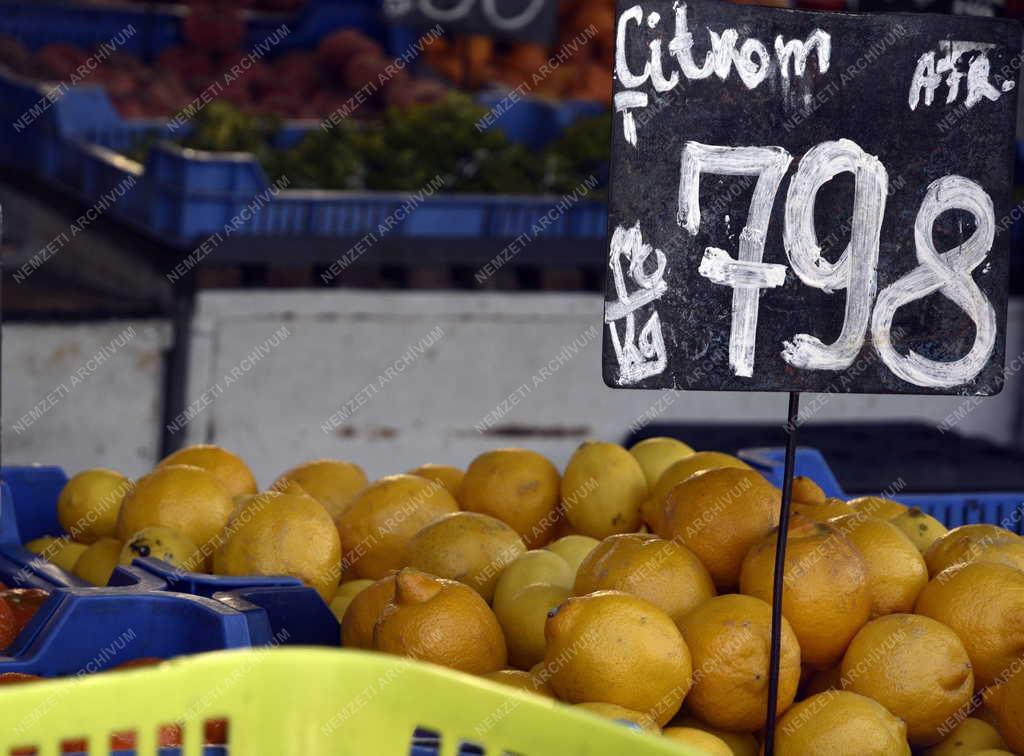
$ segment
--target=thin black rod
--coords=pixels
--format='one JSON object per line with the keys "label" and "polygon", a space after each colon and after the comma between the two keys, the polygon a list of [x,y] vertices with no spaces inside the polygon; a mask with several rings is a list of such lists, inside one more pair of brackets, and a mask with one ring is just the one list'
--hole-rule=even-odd
{"label": "thin black rod", "polygon": [[184,446],[185,429],[171,430],[177,426],[176,420],[186,409],[186,401],[191,347],[191,328],[195,309],[196,289],[195,271],[190,271],[175,284],[174,306],[172,320],[172,343],[165,356],[160,438],[160,457],[162,458]]}
{"label": "thin black rod", "polygon": [[773,756],[776,725],[776,710],[778,697],[780,657],[781,653],[782,603],[785,568],[785,558],[788,536],[797,435],[799,408],[799,392],[792,392],[789,396],[788,417],[786,427],[787,438],[780,518],[774,569],[768,700],[765,740],[765,756]]}

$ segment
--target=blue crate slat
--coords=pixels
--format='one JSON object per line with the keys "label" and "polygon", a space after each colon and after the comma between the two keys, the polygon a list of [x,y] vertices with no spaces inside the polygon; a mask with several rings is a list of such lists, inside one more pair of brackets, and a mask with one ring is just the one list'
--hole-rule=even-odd
{"label": "blue crate slat", "polygon": [[133,559],[133,569],[146,573],[166,585],[169,590],[184,592],[197,596],[212,597],[217,593],[245,589],[258,589],[270,587],[302,587],[302,582],[296,578],[288,576],[259,576],[239,577],[183,572],[160,560],[146,557]]}
{"label": "blue crate slat", "polygon": [[0,582],[12,588],[35,588],[50,589],[60,587],[84,587],[88,584],[55,565],[15,544],[0,544]]}
{"label": "blue crate slat", "polygon": [[[250,617],[254,634],[264,635],[278,645],[309,645],[338,646],[340,642],[340,625],[333,613],[314,589],[302,585],[292,586],[254,586],[214,594],[215,598]],[[253,612],[254,607],[262,611]]]}
{"label": "blue crate slat", "polygon": [[19,672],[49,677],[101,671],[140,657],[169,658],[186,654],[259,645],[261,639],[253,639],[249,623],[242,614],[218,601],[177,593],[87,588],[63,589],[54,591],[0,660],[0,672]]}
{"label": "blue crate slat", "polygon": [[[63,532],[57,517],[56,501],[68,478],[61,467],[37,465],[0,468],[0,479],[4,484],[5,496],[0,506],[0,543],[23,543],[45,535],[55,535]],[[14,506],[17,501],[33,502],[32,506],[22,507]],[[34,505],[35,502],[52,502],[51,506],[42,507]]]}
{"label": "blue crate slat", "polygon": [[[886,497],[912,507],[916,507],[951,527],[974,523],[997,524],[1024,536],[1024,492],[969,492],[953,494],[943,493],[904,493],[896,490]],[[819,450],[800,446],[796,453],[795,474],[810,477],[821,486],[827,496],[844,499],[860,495],[881,495],[882,491],[845,493]],[[748,449],[739,455],[764,474],[775,486],[781,486],[783,477],[785,449],[780,447]]]}

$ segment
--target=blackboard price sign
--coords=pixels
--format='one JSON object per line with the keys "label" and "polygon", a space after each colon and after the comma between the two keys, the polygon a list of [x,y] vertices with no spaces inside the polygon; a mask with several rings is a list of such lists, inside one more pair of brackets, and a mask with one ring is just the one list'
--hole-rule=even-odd
{"label": "blackboard price sign", "polygon": [[615,100],[609,215],[609,268],[605,307],[604,378],[611,387],[869,393],[997,394],[1004,356],[1014,137],[1021,31],[1016,21],[914,14],[860,15],[805,12],[716,3],[659,1],[618,3]]}
{"label": "blackboard price sign", "polygon": [[494,37],[549,44],[554,40],[557,18],[557,0],[384,0],[384,15],[391,23],[422,27],[442,26],[446,32],[461,32],[482,34]]}

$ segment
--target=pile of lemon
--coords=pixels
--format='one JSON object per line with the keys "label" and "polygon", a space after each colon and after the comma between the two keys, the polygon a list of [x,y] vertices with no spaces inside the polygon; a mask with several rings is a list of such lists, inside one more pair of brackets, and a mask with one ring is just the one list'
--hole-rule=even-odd
{"label": "pile of lemon", "polygon": [[[369,482],[357,464],[319,459],[285,472],[263,493],[243,460],[218,446],[193,446],[172,455],[135,483],[110,470],[88,470],[73,477],[59,497],[59,519],[69,536],[39,539],[26,546],[93,583],[105,584],[116,564],[154,555],[183,570],[232,575],[293,575],[319,591],[341,621],[341,645],[407,656],[480,676],[565,702],[696,747],[711,756],[758,754],[766,723],[772,587],[781,495],[765,478],[735,456],[697,451],[674,439],[656,437],[628,449],[606,442],[582,443],[562,473],[544,456],[525,449],[500,449],[477,456],[466,470],[436,464]],[[969,525],[950,530],[926,514],[885,498],[828,499],[812,480],[797,478],[786,555],[776,753],[842,756],[1024,754],[1024,538],[996,525]]]}

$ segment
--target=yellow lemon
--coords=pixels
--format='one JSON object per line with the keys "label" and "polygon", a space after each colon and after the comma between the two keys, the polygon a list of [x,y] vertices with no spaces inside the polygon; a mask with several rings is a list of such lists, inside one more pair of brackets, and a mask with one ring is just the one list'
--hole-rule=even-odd
{"label": "yellow lemon", "polygon": [[526,553],[522,540],[515,530],[496,518],[472,512],[457,512],[444,516],[425,527],[414,536],[407,546],[404,565],[418,569],[429,574],[462,582],[477,591],[487,602],[491,601],[498,578],[504,568]]}
{"label": "yellow lemon", "polygon": [[776,732],[775,753],[779,756],[911,756],[911,751],[906,739],[906,725],[875,700],[850,692],[831,691],[813,696],[792,706],[779,721]]}
{"label": "yellow lemon", "polygon": [[57,508],[59,523],[74,541],[89,545],[101,538],[115,536],[118,516],[123,499],[133,486],[132,482],[120,473],[107,469],[98,468],[83,471],[70,478],[59,494]]}
{"label": "yellow lemon", "polygon": [[669,492],[677,485],[698,472],[725,467],[750,470],[750,466],[735,456],[713,451],[705,451],[692,454],[674,463],[663,472],[645,500],[642,510],[643,519],[655,533],[665,537],[664,509]]}
{"label": "yellow lemon", "polygon": [[733,756],[733,750],[720,738],[706,731],[694,728],[682,727],[668,727],[663,730],[663,736],[671,740],[696,749],[704,756]]}
{"label": "yellow lemon", "polygon": [[839,517],[850,515],[858,515],[857,511],[839,499],[830,498],[819,504],[809,504],[793,500],[792,512],[798,513],[816,522],[824,522]]}
{"label": "yellow lemon", "polygon": [[915,613],[930,617],[948,626],[960,637],[970,657],[977,684],[984,686],[990,685],[1010,670],[1024,654],[1024,573],[1002,564],[977,562],[954,565],[933,578],[921,593],[915,605]]}
{"label": "yellow lemon", "polygon": [[958,527],[947,532],[934,541],[925,553],[924,557],[932,577],[953,565],[978,561],[1001,563],[1024,571],[1024,539],[1009,531],[996,525],[982,524],[972,524]]}
{"label": "yellow lemon", "polygon": [[409,471],[408,474],[422,477],[435,482],[444,487],[453,498],[457,498],[458,492],[465,475],[464,471],[454,466],[441,465],[428,463]]}
{"label": "yellow lemon", "polygon": [[24,544],[25,549],[38,555],[53,564],[68,572],[73,572],[75,563],[88,546],[78,543],[66,537],[57,538],[50,536],[43,536]]}
{"label": "yellow lemon", "polygon": [[1000,698],[996,711],[999,730],[1005,738],[1009,748],[1020,753],[1024,753],[1024,664],[1023,657],[1018,657],[1014,675],[1004,683],[1005,690],[1001,691]]}
{"label": "yellow lemon", "polygon": [[576,574],[573,591],[575,595],[583,595],[601,590],[618,590],[638,596],[661,608],[677,623],[690,611],[716,594],[711,577],[698,558],[684,546],[648,534],[622,534],[608,537],[592,551],[580,566]]}
{"label": "yellow lemon", "polygon": [[[794,514],[791,519],[785,560],[783,613],[799,640],[802,662],[815,670],[829,668],[840,660],[850,640],[871,616],[871,594],[868,570],[862,555],[839,530],[830,524],[816,523]],[[750,550],[743,562],[740,583],[741,592],[768,602],[772,601],[774,568],[778,532],[772,532]]]}
{"label": "yellow lemon", "polygon": [[781,509],[780,492],[753,470],[737,468],[716,468],[696,474],[674,487],[667,497],[665,511],[667,524],[663,537],[679,542],[695,554],[705,566],[719,591],[733,590],[738,583],[744,555],[778,524]]}
{"label": "yellow lemon", "polygon": [[258,489],[256,481],[249,467],[240,457],[221,447],[210,444],[200,444],[183,448],[167,456],[159,463],[158,467],[173,465],[189,465],[206,469],[218,478],[232,496],[251,494],[255,494]]}
{"label": "yellow lemon", "polygon": [[953,631],[944,625],[927,617],[908,614],[893,614],[870,621],[853,638],[843,658],[842,675],[844,688],[876,700],[907,724],[907,739],[915,747],[934,745],[942,739],[944,723],[959,712],[967,713],[974,689],[974,677],[966,649]]}
{"label": "yellow lemon", "polygon": [[536,548],[550,541],[558,517],[559,475],[554,465],[545,457],[530,450],[510,448],[491,451],[476,457],[469,466],[459,489],[458,500],[463,509],[488,515],[506,523],[520,535],[528,549]]}
{"label": "yellow lemon", "polygon": [[575,575],[567,562],[554,552],[538,549],[526,553],[505,568],[497,582],[492,603],[496,611],[500,611],[522,590],[533,585],[549,585],[571,590]]}
{"label": "yellow lemon", "polygon": [[571,534],[560,538],[544,547],[546,549],[560,555],[569,565],[574,575],[579,566],[586,557],[601,541],[584,535]]}
{"label": "yellow lemon", "polygon": [[949,531],[940,521],[916,508],[911,508],[890,521],[903,531],[922,554],[937,540]]}
{"label": "yellow lemon", "polygon": [[540,585],[532,585],[520,591],[509,600],[495,607],[495,612],[505,636],[509,654],[509,662],[512,666],[522,670],[529,670],[544,658],[546,645],[545,634],[545,625],[549,612],[555,609],[568,598],[570,591],[562,586]]}
{"label": "yellow lemon", "polygon": [[129,566],[136,557],[149,557],[161,560],[178,569],[191,572],[201,569],[205,559],[194,543],[181,533],[161,526],[150,526],[134,534],[125,541],[119,556],[119,565]]}
{"label": "yellow lemon", "polygon": [[900,529],[890,522],[876,517],[864,516],[859,514],[830,520],[830,524],[839,529],[861,553],[867,567],[872,606],[871,617],[902,612],[911,612],[917,597],[928,582],[928,569],[919,551]]}
{"label": "yellow lemon", "polygon": [[326,510],[316,501],[307,496],[269,491],[260,494],[239,511],[234,513],[225,530],[225,536],[214,554],[214,571],[218,574],[238,576],[251,575],[291,575],[316,590],[328,602],[333,596],[338,586],[341,555],[338,533]]}
{"label": "yellow lemon", "polygon": [[804,476],[797,476],[793,478],[792,491],[792,501],[806,504],[819,505],[825,504],[827,499],[823,490],[815,481],[808,477]]}
{"label": "yellow lemon", "polygon": [[348,648],[373,649],[373,634],[374,628],[385,606],[393,600],[395,593],[395,573],[391,573],[368,586],[353,597],[341,619],[341,632],[342,646]]}
{"label": "yellow lemon", "polygon": [[373,642],[377,650],[433,663],[470,673],[480,675],[505,669],[507,660],[507,651],[502,630],[494,614],[477,592],[459,582],[434,577],[407,567],[396,575],[394,599],[383,608],[374,629]]}
{"label": "yellow lemon", "polygon": [[674,463],[693,454],[694,450],[686,444],[673,438],[665,437],[653,437],[639,442],[630,448],[629,452],[639,463],[644,473],[649,489],[652,490],[662,473]]}
{"label": "yellow lemon", "polygon": [[358,465],[347,461],[330,459],[316,459],[301,464],[285,472],[272,484],[271,490],[285,491],[292,485],[297,486],[322,504],[332,518],[336,519],[343,511],[355,494],[364,488],[368,482],[364,470]]}
{"label": "yellow lemon", "polygon": [[442,486],[420,477],[407,475],[393,475],[381,479],[362,489],[336,519],[337,527],[346,561],[360,578],[378,579],[388,572],[402,567],[409,542],[424,528],[444,516],[458,511],[458,505]]}
{"label": "yellow lemon", "polygon": [[605,442],[589,441],[582,444],[572,456],[565,470],[561,485],[561,502],[567,518],[575,532],[599,539],[615,534],[638,531],[642,523],[640,509],[648,491],[643,469],[634,457],[619,445]]}
{"label": "yellow lemon", "polygon": [[867,516],[878,517],[884,519],[892,519],[905,513],[909,509],[905,505],[887,498],[875,496],[865,496],[850,499],[847,503],[857,511]]}
{"label": "yellow lemon", "polygon": [[715,736],[724,742],[731,750],[732,756],[758,756],[760,746],[757,740],[752,734],[732,732],[713,727],[691,716],[682,716],[674,719],[671,724],[676,726],[702,730]]}
{"label": "yellow lemon", "polygon": [[979,752],[988,749],[1007,749],[1007,744],[996,729],[991,724],[972,717],[961,720],[938,744],[921,752],[923,756],[973,756]]}
{"label": "yellow lemon", "polygon": [[373,585],[374,581],[366,579],[358,579],[340,583],[329,605],[332,612],[336,617],[340,624],[349,606],[359,593]]}
{"label": "yellow lemon", "polygon": [[217,477],[208,471],[194,466],[168,465],[159,468],[138,480],[135,486],[125,497],[119,514],[117,528],[119,538],[124,541],[146,527],[162,526],[183,534],[206,555],[216,542],[234,508],[232,497]]}
{"label": "yellow lemon", "polygon": [[[712,726],[731,731],[752,732],[764,726],[767,717],[771,620],[771,606],[756,598],[735,594],[728,594],[707,600],[683,618],[680,628],[692,655],[694,671],[694,683],[686,702],[688,711]],[[795,635],[787,620],[783,616],[779,690],[777,712],[785,711],[795,698],[800,676],[800,648]]]}
{"label": "yellow lemon", "polygon": [[103,537],[89,545],[79,557],[74,566],[73,574],[85,581],[95,586],[104,586],[108,583],[112,573],[117,565],[122,546],[121,542],[115,539]]}
{"label": "yellow lemon", "polygon": [[659,725],[666,723],[675,715],[691,686],[692,670],[690,653],[679,630],[669,616],[649,602],[625,593],[605,591],[568,599],[549,615],[546,626],[545,666],[554,670],[549,683],[560,699],[572,703],[599,701],[614,704],[647,714]]}

